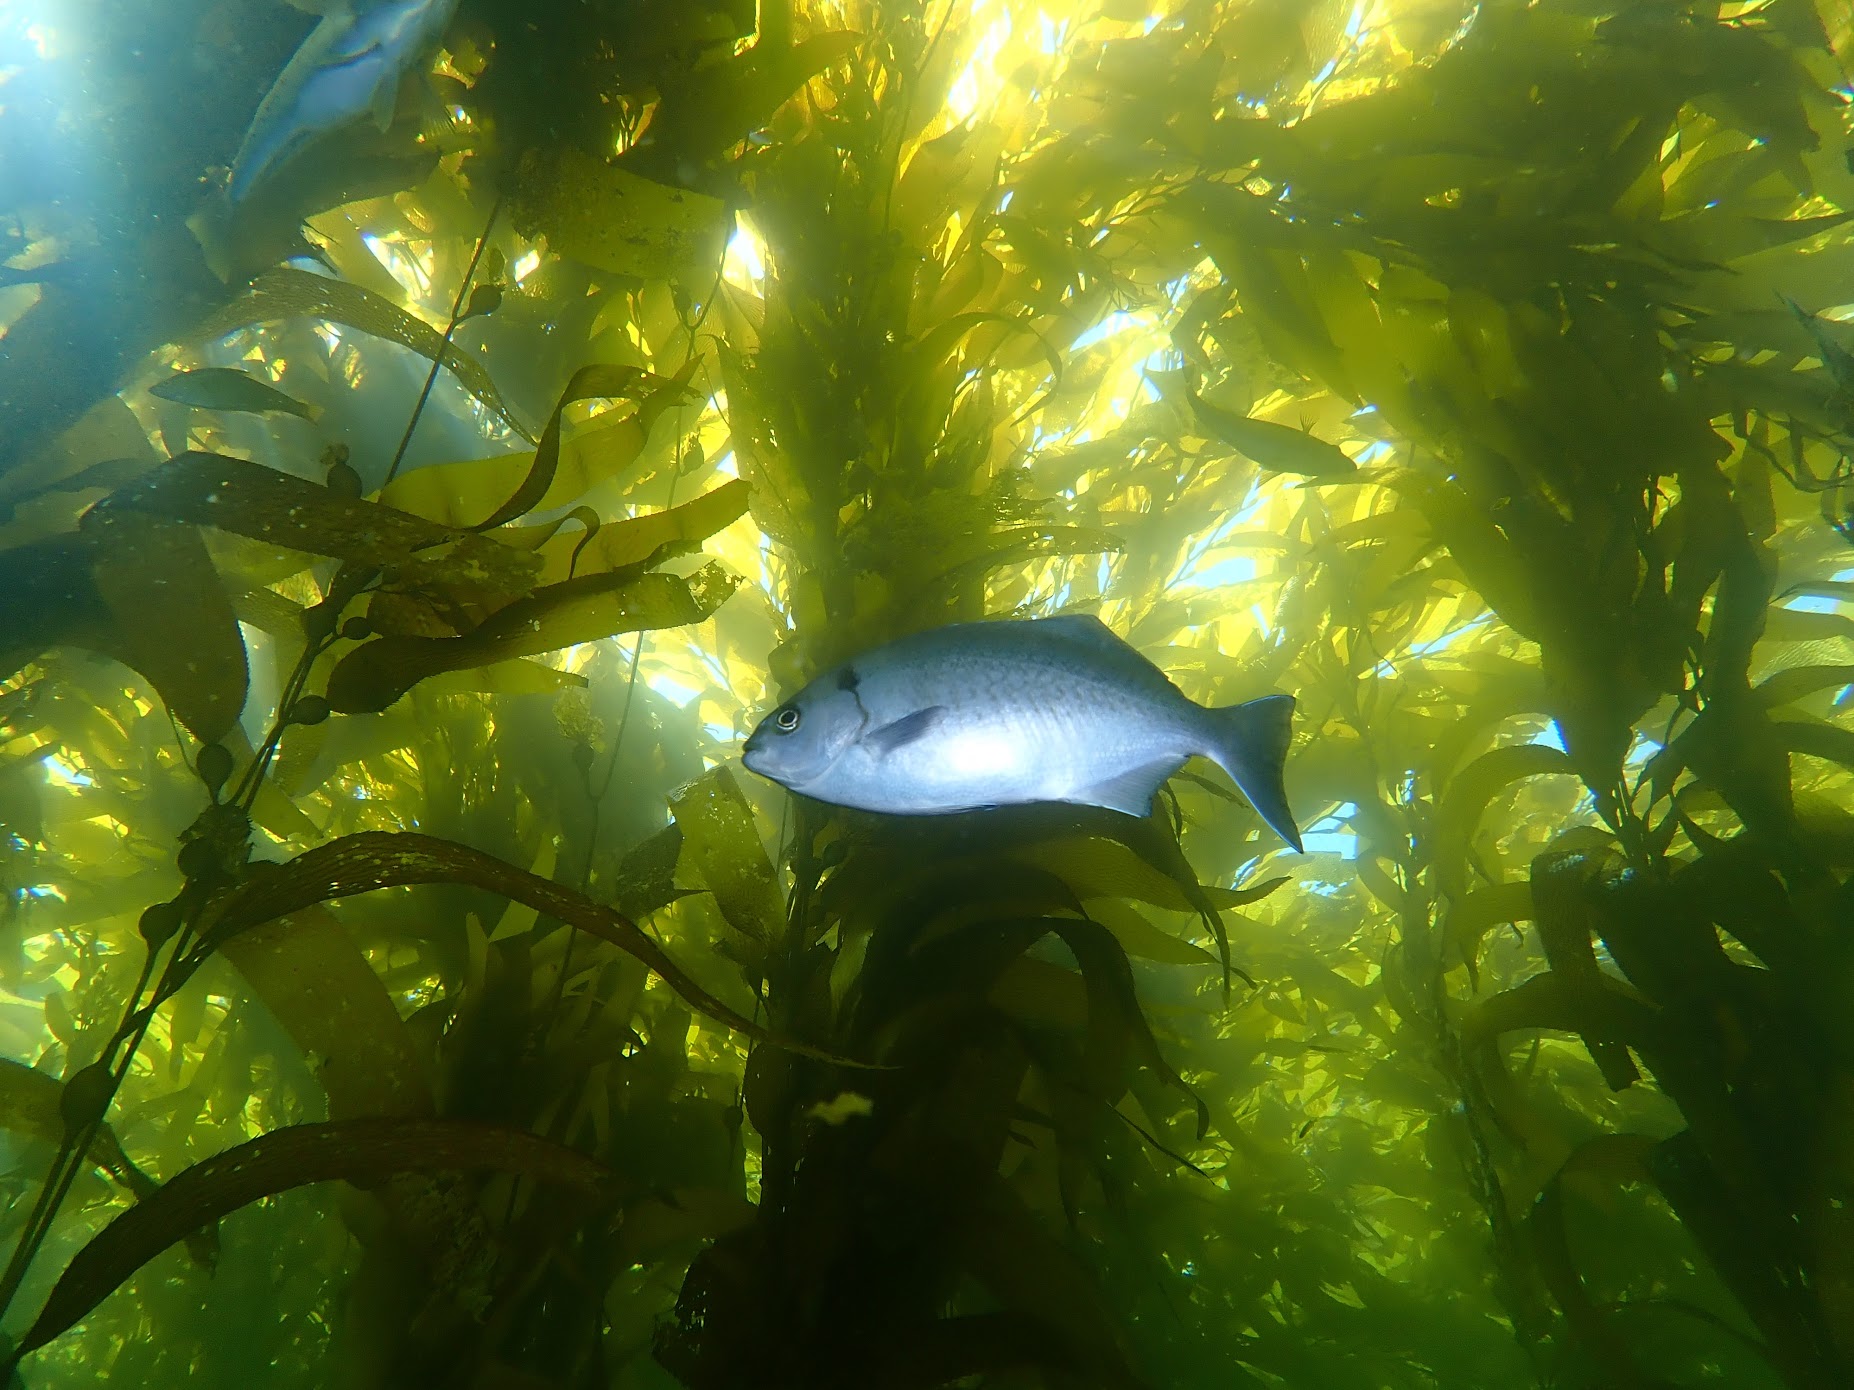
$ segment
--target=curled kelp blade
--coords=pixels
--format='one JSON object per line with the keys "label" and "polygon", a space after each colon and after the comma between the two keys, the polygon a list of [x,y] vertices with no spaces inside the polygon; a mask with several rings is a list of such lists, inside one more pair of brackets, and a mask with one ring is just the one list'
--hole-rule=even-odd
{"label": "curled kelp blade", "polygon": [[77,1322],[153,1256],[195,1230],[259,1199],[311,1183],[338,1180],[362,1184],[378,1183],[398,1173],[483,1170],[512,1173],[596,1195],[608,1189],[617,1175],[593,1158],[534,1134],[509,1127],[445,1120],[378,1118],[285,1127],[242,1144],[186,1169],[108,1225],[72,1259],[31,1329],[20,1340],[19,1355],[41,1347]]}
{"label": "curled kelp blade", "polygon": [[178,373],[148,388],[149,394],[190,407],[218,411],[260,414],[287,413],[312,422],[320,415],[319,409],[299,400],[248,374],[231,368],[200,368]]}

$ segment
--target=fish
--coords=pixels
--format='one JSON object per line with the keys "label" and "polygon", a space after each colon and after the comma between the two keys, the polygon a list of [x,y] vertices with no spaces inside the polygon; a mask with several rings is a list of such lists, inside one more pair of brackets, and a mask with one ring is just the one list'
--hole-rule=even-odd
{"label": "fish", "polygon": [[246,373],[228,368],[202,368],[179,373],[149,387],[148,394],[191,407],[219,411],[255,413],[288,413],[313,422],[319,415],[317,409]]}
{"label": "fish", "polygon": [[346,0],[301,0],[302,6],[323,14],[320,22],[299,47],[260,104],[234,158],[226,197],[235,207],[304,149],[370,115],[382,132],[391,125],[402,75],[432,56],[454,17],[460,0],[392,0],[358,11]]}
{"label": "fish", "polygon": [[1029,620],[989,620],[949,625],[900,638],[820,674],[758,723],[742,747],[746,769],[812,800],[853,809],[901,815],[943,814],[1048,801],[1094,806],[1138,817],[1150,815],[1158,789],[1193,756],[1206,757],[1229,774],[1267,825],[1298,852],[1302,841],[1285,793],[1284,774],[1295,700],[1277,693],[1225,708],[1207,708],[1189,699],[1154,665],[1092,615],[1069,615]]}

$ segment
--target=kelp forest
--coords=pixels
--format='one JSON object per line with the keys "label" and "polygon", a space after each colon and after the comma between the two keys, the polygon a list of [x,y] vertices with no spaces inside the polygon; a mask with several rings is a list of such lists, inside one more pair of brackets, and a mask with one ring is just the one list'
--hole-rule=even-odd
{"label": "kelp forest", "polygon": [[[523,1390],[1228,1390],[1836,1390],[1854,1380],[1854,13],[1838,0],[327,0],[13,0],[0,6],[0,1365],[9,1386]],[[793,795],[741,766],[744,737],[812,677],[890,640],[959,621],[1093,615],[1203,706],[1294,696],[1286,788],[1306,852],[1284,845],[1218,767],[1189,762],[1144,817],[1057,801],[924,817],[855,811]]]}

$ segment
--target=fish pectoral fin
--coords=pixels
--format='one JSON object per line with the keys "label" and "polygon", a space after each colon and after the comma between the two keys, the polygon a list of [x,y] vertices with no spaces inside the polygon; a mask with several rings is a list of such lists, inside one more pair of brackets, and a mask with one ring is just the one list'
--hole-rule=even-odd
{"label": "fish pectoral fin", "polygon": [[390,128],[397,108],[399,81],[398,74],[389,69],[382,77],[374,91],[371,103],[371,113],[374,124],[383,134]]}
{"label": "fish pectoral fin", "polygon": [[925,737],[940,723],[946,712],[945,707],[936,705],[923,708],[870,732],[863,737],[862,742],[876,757],[886,757],[898,750]]}
{"label": "fish pectoral fin", "polygon": [[1087,787],[1062,799],[1087,805],[1093,805],[1140,817],[1150,814],[1154,797],[1162,785],[1183,766],[1185,759],[1170,757],[1127,770]]}

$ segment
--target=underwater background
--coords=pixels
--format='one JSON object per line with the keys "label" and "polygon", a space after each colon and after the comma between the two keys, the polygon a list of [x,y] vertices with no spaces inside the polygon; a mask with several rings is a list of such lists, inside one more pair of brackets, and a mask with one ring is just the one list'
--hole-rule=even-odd
{"label": "underwater background", "polygon": [[[239,0],[0,0],[0,1157],[8,1372],[23,1386],[904,1389],[944,1387],[1830,1389],[1854,1384],[1854,882],[1854,12],[1838,0],[1046,0],[399,0],[357,9]],[[1094,613],[1204,704],[1296,697],[1287,786],[1308,853],[1289,851],[1215,769],[1194,762],[1144,819],[1062,805],[905,820],[805,803],[740,769],[744,734],[812,675],[885,640],[955,620]]]}

